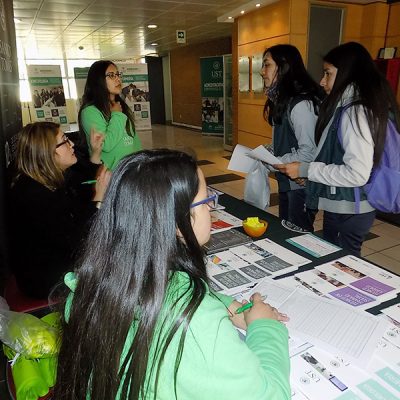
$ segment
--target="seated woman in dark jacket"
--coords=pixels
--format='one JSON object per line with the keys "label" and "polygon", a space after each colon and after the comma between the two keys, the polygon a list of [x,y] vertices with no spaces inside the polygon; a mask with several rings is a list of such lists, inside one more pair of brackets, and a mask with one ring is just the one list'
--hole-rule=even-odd
{"label": "seated woman in dark jacket", "polygon": [[[73,255],[79,244],[85,225],[102,200],[110,177],[110,172],[101,168],[100,155],[104,138],[102,134],[91,132],[91,145],[94,150],[89,163],[78,162],[74,152],[74,145],[61,130],[59,125],[51,122],[37,122],[25,126],[19,136],[15,166],[16,172],[11,186],[9,203],[10,209],[9,218],[11,249],[10,256],[11,266],[19,287],[26,295],[37,298],[46,298],[54,285],[61,280],[64,272],[70,269]],[[98,174],[94,192],[91,185],[81,185],[84,181],[95,179]]]}

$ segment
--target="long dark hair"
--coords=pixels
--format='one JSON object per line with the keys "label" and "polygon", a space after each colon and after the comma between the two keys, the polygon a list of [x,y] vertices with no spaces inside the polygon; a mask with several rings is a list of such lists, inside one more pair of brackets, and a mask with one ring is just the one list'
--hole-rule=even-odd
{"label": "long dark hair", "polygon": [[[316,126],[315,140],[318,143],[326,126],[327,126],[333,115],[337,106],[341,101],[344,92],[351,84],[354,88],[355,92],[354,103],[364,109],[375,146],[374,151],[374,164],[379,163],[382,154],[386,136],[386,131],[387,123],[390,113],[393,117],[398,128],[400,125],[400,112],[393,92],[387,80],[380,72],[376,66],[369,53],[361,44],[354,42],[349,42],[338,46],[328,52],[323,59],[326,63],[332,64],[337,70],[335,81],[330,93],[322,104],[320,110],[320,114]],[[358,115],[355,112],[357,126],[359,127]]]}
{"label": "long dark hair", "polygon": [[[58,376],[54,398],[72,400],[85,398],[88,392],[92,399],[114,399],[121,384],[121,399],[135,399],[144,398],[149,388],[145,383],[149,375],[155,379],[155,399],[160,368],[167,348],[178,329],[182,328],[175,366],[175,384],[187,328],[194,313],[205,295],[207,278],[202,249],[198,243],[191,225],[190,206],[198,191],[199,185],[196,162],[192,157],[182,152],[167,150],[149,150],[139,152],[122,160],[113,174],[104,204],[94,220],[77,275],[77,284],[68,322],[64,324],[63,339],[58,362]],[[164,319],[159,315],[165,299],[167,286],[173,271],[185,271],[189,276],[190,284],[185,294],[173,302]],[[137,325],[137,331],[125,357],[121,356],[128,333],[133,323]],[[163,336],[161,340],[155,326],[162,327]],[[151,347],[156,354],[152,362],[149,356]],[[127,373],[122,384],[121,379],[123,373]]]}
{"label": "long dark hair", "polygon": [[322,98],[322,92],[320,87],[311,77],[308,73],[305,67],[300,53],[296,47],[288,44],[279,44],[266,49],[263,54],[263,59],[268,52],[277,66],[277,86],[278,94],[277,101],[273,102],[268,98],[264,106],[264,118],[270,125],[281,124],[282,116],[286,111],[291,99],[296,96],[302,95],[306,99],[312,102],[316,113],[318,112],[319,104]]}
{"label": "long dark hair", "polygon": [[[110,104],[110,98],[106,83],[106,76],[105,76],[107,68],[111,65],[115,65],[113,62],[105,60],[101,60],[93,63],[89,69],[86,83],[82,100],[82,104],[78,116],[78,121],[81,132],[84,132],[81,122],[81,113],[84,108],[90,105],[93,105],[101,111],[105,119],[109,121],[111,117]],[[134,116],[130,108],[120,96],[116,94],[115,99],[116,102],[120,102],[123,113],[127,116],[126,129],[127,134],[133,137],[135,134]]]}

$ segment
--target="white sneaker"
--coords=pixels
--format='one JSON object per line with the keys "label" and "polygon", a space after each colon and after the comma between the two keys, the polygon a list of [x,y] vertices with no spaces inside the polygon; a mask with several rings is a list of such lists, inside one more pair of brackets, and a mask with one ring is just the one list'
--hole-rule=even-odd
{"label": "white sneaker", "polygon": [[294,232],[303,234],[307,233],[311,233],[310,232],[298,226],[291,222],[286,220],[282,220],[281,223],[282,226],[287,229]]}

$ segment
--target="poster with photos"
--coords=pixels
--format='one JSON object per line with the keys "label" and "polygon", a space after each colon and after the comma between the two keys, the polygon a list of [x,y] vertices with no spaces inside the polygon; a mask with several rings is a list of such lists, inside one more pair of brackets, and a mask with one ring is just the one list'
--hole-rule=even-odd
{"label": "poster with photos", "polygon": [[133,111],[135,120],[135,127],[137,131],[146,130],[151,130],[151,121],[149,89],[147,64],[139,64],[116,62],[119,71],[122,73],[122,88],[121,97],[131,109]]}
{"label": "poster with photos", "polygon": [[34,121],[47,121],[59,123],[63,130],[69,130],[69,126],[67,118],[66,102],[62,80],[60,66],[56,65],[27,65],[28,78],[32,97],[30,105],[32,117]]}
{"label": "poster with photos", "polygon": [[79,67],[75,67],[74,70],[74,76],[76,87],[76,91],[77,97],[75,107],[76,105],[76,115],[77,119],[78,117],[79,110],[82,105],[82,98],[83,96],[86,83],[89,67],[85,67],[81,68]]}

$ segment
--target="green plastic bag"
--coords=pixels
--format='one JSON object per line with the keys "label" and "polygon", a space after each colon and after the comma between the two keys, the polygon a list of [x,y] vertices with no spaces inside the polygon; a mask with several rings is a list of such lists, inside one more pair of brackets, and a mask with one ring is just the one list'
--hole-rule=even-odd
{"label": "green plastic bag", "polygon": [[[57,361],[57,355],[50,356],[46,353],[41,355],[45,358],[31,359],[21,355],[13,362],[12,369],[12,373],[16,392],[17,400],[35,400],[47,394],[50,388],[54,386],[56,381]],[[39,321],[57,331],[57,336],[60,331],[60,317],[59,313],[51,313],[42,318],[42,321]],[[3,345],[4,353],[8,359],[13,360],[17,353],[10,347]],[[31,334],[31,340],[38,336]],[[43,340],[44,335],[39,335],[40,340]],[[41,344],[42,348],[49,346]],[[34,326],[38,329],[38,324]]]}
{"label": "green plastic bag", "polygon": [[[59,346],[59,329],[50,325],[49,324],[30,314],[14,312],[6,310],[0,310],[0,340],[6,345],[16,352],[28,358],[34,359],[53,356],[58,354]],[[51,313],[57,315],[57,313]],[[54,319],[55,317],[49,317]]]}

